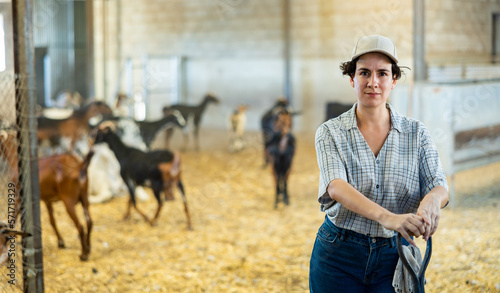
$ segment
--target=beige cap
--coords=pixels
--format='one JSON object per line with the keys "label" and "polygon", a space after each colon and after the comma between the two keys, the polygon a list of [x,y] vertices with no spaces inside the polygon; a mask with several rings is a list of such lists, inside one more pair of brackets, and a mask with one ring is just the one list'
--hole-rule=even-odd
{"label": "beige cap", "polygon": [[393,41],[386,37],[379,35],[369,35],[371,36],[366,36],[359,39],[352,52],[351,57],[351,61],[360,56],[364,54],[374,52],[381,53],[386,55],[390,58],[396,63],[398,63],[396,47]]}

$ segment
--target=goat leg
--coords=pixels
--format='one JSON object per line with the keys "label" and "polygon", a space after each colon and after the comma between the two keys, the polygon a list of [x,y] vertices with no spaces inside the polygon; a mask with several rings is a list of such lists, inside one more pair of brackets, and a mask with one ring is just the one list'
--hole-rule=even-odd
{"label": "goat leg", "polygon": [[187,147],[189,143],[189,133],[186,132],[188,131],[184,131],[183,136],[184,137],[183,140],[184,141],[183,144],[184,144],[182,148],[183,151],[188,149],[187,148]]}
{"label": "goat leg", "polygon": [[280,190],[280,179],[276,171],[273,166],[272,172],[273,176],[275,182],[276,190],[275,200],[274,209],[277,209],[278,204],[279,200]]}
{"label": "goat leg", "polygon": [[60,234],[58,230],[54,215],[52,204],[51,202],[45,201],[46,206],[49,214],[49,220],[53,228],[58,240],[58,247],[61,248],[65,248],[65,244],[63,239]]}
{"label": "goat leg", "polygon": [[199,120],[198,123],[195,125],[194,130],[195,149],[197,151],[199,151],[200,147],[199,142]]}
{"label": "goat leg", "polygon": [[86,240],[86,234],[84,230],[83,225],[81,225],[76,214],[75,205],[77,203],[64,200],[64,199],[70,197],[66,197],[62,196],[63,200],[63,202],[69,215],[71,219],[74,223],[78,231],[81,244],[82,248],[82,253],[80,256],[80,260],[85,261],[89,260],[88,259],[89,251]]}
{"label": "goat leg", "polygon": [[124,220],[128,219],[129,215],[130,215],[130,211],[132,207],[146,220],[144,221],[151,223],[151,222],[147,216],[137,207],[135,197],[135,189],[136,187],[131,178],[129,178],[125,175],[123,173],[123,169],[121,172],[128,189],[129,189],[129,196],[130,194],[127,210],[124,216]]}
{"label": "goat leg", "polygon": [[163,202],[158,202],[158,205],[157,210],[155,214],[153,219],[150,221],[150,225],[152,226],[156,226],[157,224],[157,220],[161,211],[161,210],[163,206]]}
{"label": "goat leg", "polygon": [[287,205],[289,205],[289,200],[287,190],[287,182],[285,178],[283,181],[283,193],[284,203]]}
{"label": "goat leg", "polygon": [[278,209],[277,208],[279,202],[280,190],[280,184],[279,179],[276,183],[276,193],[275,202],[274,209]]}
{"label": "goat leg", "polygon": [[183,184],[181,180],[179,180],[177,184],[178,187],[181,193],[181,197],[184,205],[184,210],[186,215],[187,221],[187,228],[188,230],[192,230],[192,227],[190,215],[188,207],[187,200],[185,196],[184,188]]}
{"label": "goat leg", "polygon": [[165,144],[167,149],[170,149],[170,143],[172,136],[173,132],[173,128],[170,128],[166,129],[166,142]]}
{"label": "goat leg", "polygon": [[143,217],[145,221],[151,224],[152,222],[137,206],[138,205],[133,204],[134,209]]}
{"label": "goat leg", "polygon": [[123,219],[124,221],[128,219],[129,218],[132,206],[132,199],[129,199],[126,211],[123,217]]}
{"label": "goat leg", "polygon": [[87,231],[85,241],[87,246],[87,250],[89,254],[91,251],[90,237],[93,224],[90,214],[88,206],[88,202],[87,205],[86,205],[82,203],[83,207],[84,214],[86,221],[87,227]]}
{"label": "goat leg", "polygon": [[130,197],[129,200],[126,212],[123,218],[123,220],[127,220],[129,218],[131,209],[132,207],[143,217],[146,222],[151,223],[151,221],[137,206]]}

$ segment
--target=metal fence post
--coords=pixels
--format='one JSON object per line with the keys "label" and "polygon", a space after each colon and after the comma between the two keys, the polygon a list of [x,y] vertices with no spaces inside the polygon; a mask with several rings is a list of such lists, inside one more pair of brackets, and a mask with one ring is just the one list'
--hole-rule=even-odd
{"label": "metal fence post", "polygon": [[24,232],[30,233],[33,237],[24,237],[22,241],[23,249],[23,260],[24,292],[44,292],[40,210],[38,164],[37,158],[35,109],[36,101],[36,90],[34,60],[33,29],[33,0],[12,0],[12,8],[14,43],[14,61],[16,108],[16,122],[19,128],[18,135],[18,161],[20,188],[19,193],[21,200],[21,226]]}

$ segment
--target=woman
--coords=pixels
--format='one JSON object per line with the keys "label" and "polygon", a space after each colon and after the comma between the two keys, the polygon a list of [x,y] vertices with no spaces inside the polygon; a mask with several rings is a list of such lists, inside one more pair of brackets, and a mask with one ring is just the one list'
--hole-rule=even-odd
{"label": "woman", "polygon": [[392,281],[398,258],[395,233],[399,232],[405,238],[402,243],[416,245],[412,238],[422,236],[426,240],[436,232],[441,210],[448,202],[447,182],[434,144],[427,129],[421,122],[399,115],[387,102],[390,94],[401,74],[394,43],[386,37],[375,35],[361,38],[355,46],[350,60],[341,64],[343,75],[348,75],[358,101],[351,109],[340,116],[324,123],[318,128],[315,141],[320,172],[318,201],[326,215],[324,223],[319,229],[310,262],[310,292],[394,292]]}

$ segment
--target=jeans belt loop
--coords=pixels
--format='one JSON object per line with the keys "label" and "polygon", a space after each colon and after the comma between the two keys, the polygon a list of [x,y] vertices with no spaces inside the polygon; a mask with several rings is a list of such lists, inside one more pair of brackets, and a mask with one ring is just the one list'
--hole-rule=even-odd
{"label": "jeans belt loop", "polygon": [[391,248],[396,247],[396,236],[394,236],[390,238],[390,242]]}
{"label": "jeans belt loop", "polygon": [[346,229],[342,228],[339,227],[340,231],[340,239],[342,242],[345,238]]}

